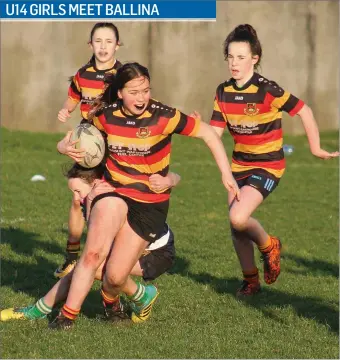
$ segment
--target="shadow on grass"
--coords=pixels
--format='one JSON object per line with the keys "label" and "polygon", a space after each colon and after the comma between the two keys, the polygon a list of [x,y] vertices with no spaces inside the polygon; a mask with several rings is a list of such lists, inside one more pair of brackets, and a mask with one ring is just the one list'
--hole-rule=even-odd
{"label": "shadow on grass", "polygon": [[[1,243],[10,245],[12,252],[16,253],[20,258],[11,259],[2,257],[1,264],[1,283],[2,287],[9,287],[15,292],[19,292],[24,293],[37,300],[46,294],[53,286],[57,281],[52,274],[59,264],[59,263],[49,260],[42,256],[34,254],[36,249],[41,249],[49,253],[63,254],[64,249],[56,244],[43,242],[39,240],[39,234],[29,232],[14,228],[1,229]],[[95,318],[103,312],[99,292],[95,290],[91,290],[85,301],[82,312],[86,317]],[[7,304],[8,307],[13,306],[25,306],[30,304],[22,304],[14,303],[12,304]]]}
{"label": "shadow on grass", "polygon": [[[38,248],[50,252],[59,253],[63,250],[59,246],[39,241],[38,234],[23,231],[13,228],[1,230],[2,243],[10,244],[12,251],[21,256],[31,256],[32,258],[30,262],[7,259],[2,259],[1,266],[1,284],[10,288],[17,292],[22,292],[37,299],[45,295],[55,283],[53,272],[58,264],[50,261],[41,256],[34,255],[34,249]],[[267,316],[280,321],[279,317],[275,315],[273,307],[282,307],[291,306],[299,316],[317,321],[321,324],[328,326],[331,331],[338,333],[339,329],[339,315],[335,304],[331,307],[324,303],[322,299],[315,297],[301,296],[285,293],[272,287],[264,287],[262,294],[247,300],[243,303],[260,310]],[[218,293],[235,296],[236,291],[240,284],[239,278],[219,278],[207,273],[192,273],[189,269],[190,262],[186,258],[178,256],[173,267],[168,274],[178,274],[192,279],[197,282],[208,286]],[[97,318],[102,312],[99,291],[91,290],[82,309],[82,313],[88,318]],[[335,277],[337,267],[319,260],[310,261],[289,255],[284,255],[308,267],[321,267]],[[29,304],[9,304],[15,306],[21,306]]]}
{"label": "shadow on grass", "polygon": [[[245,306],[252,307],[262,311],[264,315],[277,321],[281,321],[278,308],[290,307],[294,309],[295,313],[299,316],[316,321],[321,324],[326,326],[334,333],[339,333],[339,318],[338,303],[328,304],[321,298],[308,296],[301,296],[294,294],[288,294],[273,287],[265,286],[258,295],[240,300]],[[193,273],[189,271],[189,261],[184,258],[177,257],[175,265],[170,274],[176,274],[187,277],[201,284],[209,286],[213,290],[220,294],[230,294],[236,298],[236,292],[240,285],[240,279],[234,278],[219,278],[207,273]]]}
{"label": "shadow on grass", "polygon": [[42,241],[39,239],[40,235],[35,233],[24,231],[14,227],[10,227],[6,228],[1,228],[1,244],[8,244],[11,248],[12,251],[19,255],[33,255],[36,249],[42,250],[54,254],[60,254],[65,250],[61,246],[53,242]]}
{"label": "shadow on grass", "polygon": [[169,269],[168,274],[178,274],[183,275],[185,276],[189,270],[190,261],[185,258],[178,256],[176,256],[174,263],[170,270]]}
{"label": "shadow on grass", "polygon": [[17,292],[23,292],[31,296],[38,298],[46,293],[54,283],[53,272],[57,265],[56,263],[49,260],[42,256],[36,255],[36,250],[42,250],[48,253],[56,253],[60,254],[62,250],[61,247],[53,243],[49,243],[39,240],[39,234],[21,230],[13,227],[10,227],[5,229],[1,229],[1,243],[8,245],[16,256],[10,256],[4,257],[2,254],[1,267],[1,285],[10,287]]}
{"label": "shadow on grass", "polygon": [[288,269],[285,271],[292,273],[300,275],[309,275],[312,273],[321,274],[327,276],[332,276],[339,279],[339,265],[330,263],[326,261],[319,259],[307,259],[296,255],[290,254],[284,254],[284,258],[295,262],[299,267],[299,269]]}

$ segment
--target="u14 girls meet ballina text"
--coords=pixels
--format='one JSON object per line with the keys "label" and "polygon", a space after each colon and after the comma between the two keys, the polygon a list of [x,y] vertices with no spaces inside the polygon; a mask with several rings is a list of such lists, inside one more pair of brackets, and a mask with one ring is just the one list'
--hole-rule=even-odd
{"label": "u14 girls meet ballina text", "polygon": [[93,4],[89,3],[73,3],[57,4],[51,3],[15,4],[6,4],[5,10],[7,16],[17,16],[22,15],[30,17],[33,16],[66,16],[70,17],[77,16],[92,16],[97,17],[104,16],[159,16],[160,14],[157,4],[149,4],[134,3],[126,4],[123,3],[119,4],[107,4],[97,3]]}

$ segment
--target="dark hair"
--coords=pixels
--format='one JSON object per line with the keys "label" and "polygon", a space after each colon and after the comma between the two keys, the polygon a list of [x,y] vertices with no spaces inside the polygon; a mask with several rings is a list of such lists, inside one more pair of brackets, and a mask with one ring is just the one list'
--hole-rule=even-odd
{"label": "dark hair", "polygon": [[148,69],[138,63],[134,62],[135,63],[127,63],[121,66],[117,71],[115,78],[114,84],[117,90],[122,90],[125,86],[126,83],[136,78],[141,76],[147,78],[150,82],[150,75]]}
{"label": "dark hair", "polygon": [[120,44],[119,39],[119,33],[118,29],[113,23],[105,22],[98,22],[100,23],[96,23],[93,27],[90,34],[90,40],[88,41],[92,42],[95,31],[100,28],[107,28],[111,29],[114,33],[118,44]]}
{"label": "dark hair", "polygon": [[115,75],[110,74],[105,77],[104,81],[105,83],[104,90],[100,96],[95,100],[88,114],[88,119],[91,120],[95,114],[99,111],[106,105],[114,103],[118,98],[118,90],[122,90],[127,82],[136,78],[142,76],[146,78],[150,81],[150,75],[148,69],[140,64],[135,62],[136,63],[127,63],[121,66],[117,71]]}
{"label": "dark hair", "polygon": [[[100,28],[108,28],[112,30],[115,35],[117,42],[118,45],[122,46],[124,44],[120,43],[119,36],[119,31],[117,27],[112,23],[106,22],[99,22],[94,25],[90,33],[90,36],[89,43],[92,43],[93,37],[96,30]],[[79,73],[82,73],[87,67],[91,65],[95,65],[95,55],[93,54],[89,61],[84,65],[80,68]],[[74,76],[70,76],[72,77],[69,77],[69,81],[72,82]]]}
{"label": "dark hair", "polygon": [[102,177],[105,169],[104,165],[102,163],[97,166],[93,168],[85,168],[78,164],[79,163],[74,163],[71,168],[67,169],[64,169],[64,176],[69,179],[74,178],[79,178],[85,181],[86,183],[91,184],[94,180],[99,179]]}
{"label": "dark hair", "polygon": [[224,42],[224,55],[226,60],[228,57],[229,47],[230,43],[235,42],[245,42],[249,43],[252,55],[253,56],[257,55],[259,58],[258,62],[254,66],[256,70],[259,67],[262,56],[262,48],[256,32],[252,26],[248,24],[244,24],[238,26],[229,34]]}

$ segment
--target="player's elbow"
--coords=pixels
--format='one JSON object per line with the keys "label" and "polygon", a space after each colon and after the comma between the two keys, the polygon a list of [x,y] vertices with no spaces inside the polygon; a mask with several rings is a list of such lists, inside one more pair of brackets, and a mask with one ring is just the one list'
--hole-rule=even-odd
{"label": "player's elbow", "polygon": [[220,141],[218,134],[212,129],[212,127],[206,124],[205,130],[201,137],[208,146],[210,148],[214,142],[215,143],[216,141]]}
{"label": "player's elbow", "polygon": [[206,141],[212,138],[214,134],[212,127],[206,123],[202,121],[200,123],[199,129],[196,135],[196,137],[197,137]]}

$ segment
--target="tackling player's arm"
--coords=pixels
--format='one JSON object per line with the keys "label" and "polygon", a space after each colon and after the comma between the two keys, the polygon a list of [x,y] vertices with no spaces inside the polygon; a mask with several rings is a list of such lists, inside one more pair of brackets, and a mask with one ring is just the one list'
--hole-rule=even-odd
{"label": "tackling player's arm", "polygon": [[174,187],[177,186],[181,179],[180,175],[176,173],[170,172],[166,177],[169,179],[170,183],[170,187]]}

